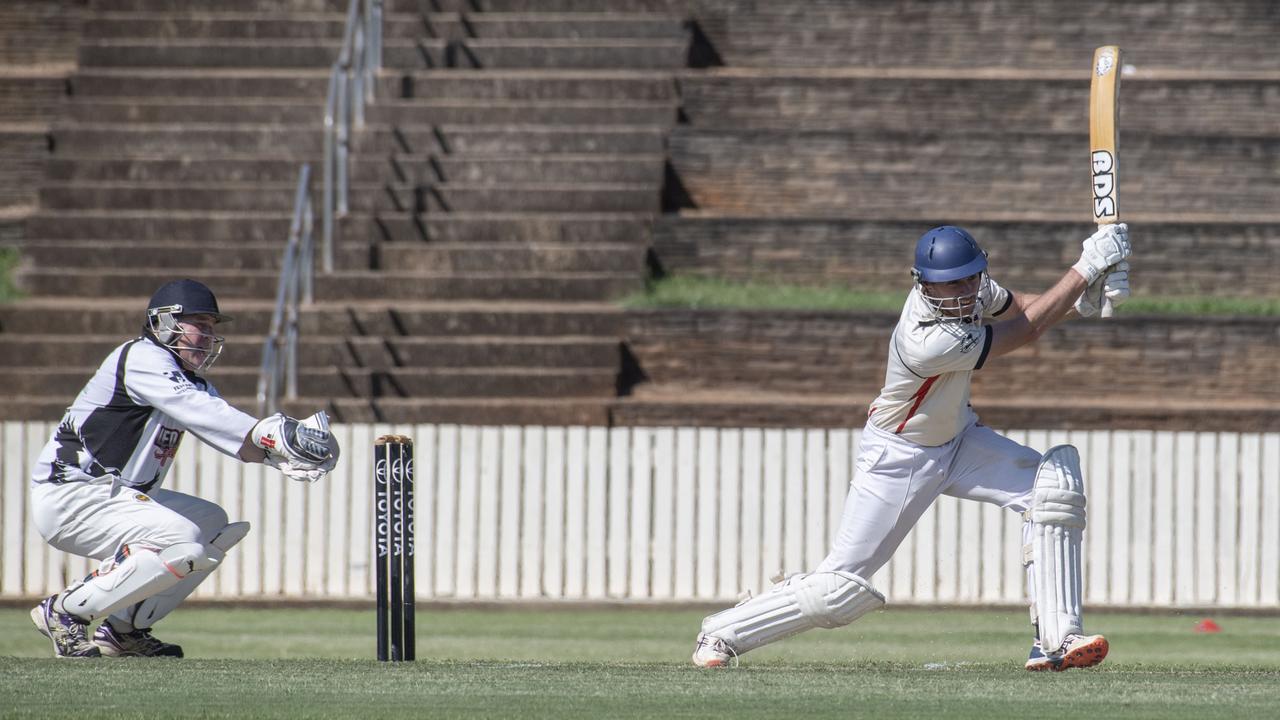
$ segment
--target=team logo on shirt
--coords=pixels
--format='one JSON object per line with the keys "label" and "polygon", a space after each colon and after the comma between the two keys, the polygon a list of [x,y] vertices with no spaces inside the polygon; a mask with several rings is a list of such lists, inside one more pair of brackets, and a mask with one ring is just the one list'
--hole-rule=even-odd
{"label": "team logo on shirt", "polygon": [[163,465],[171,461],[176,454],[177,448],[182,436],[183,431],[165,427],[161,427],[154,444],[153,457]]}
{"label": "team logo on shirt", "polygon": [[194,384],[179,370],[172,370],[165,374],[173,384],[175,393],[181,393],[194,390],[195,388]]}
{"label": "team logo on shirt", "polygon": [[967,353],[977,346],[981,333],[979,332],[966,332],[961,341],[961,353]]}
{"label": "team logo on shirt", "polygon": [[135,496],[135,500],[139,502],[150,502],[151,498],[146,495],[138,492]]}

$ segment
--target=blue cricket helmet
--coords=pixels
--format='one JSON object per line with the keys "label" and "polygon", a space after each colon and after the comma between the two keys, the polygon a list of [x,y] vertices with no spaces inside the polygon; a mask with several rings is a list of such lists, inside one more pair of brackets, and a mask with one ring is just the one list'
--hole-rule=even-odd
{"label": "blue cricket helmet", "polygon": [[933,228],[925,233],[916,244],[912,274],[918,281],[934,283],[948,282],[965,278],[983,271],[987,268],[987,256],[970,234],[962,228],[947,225]]}

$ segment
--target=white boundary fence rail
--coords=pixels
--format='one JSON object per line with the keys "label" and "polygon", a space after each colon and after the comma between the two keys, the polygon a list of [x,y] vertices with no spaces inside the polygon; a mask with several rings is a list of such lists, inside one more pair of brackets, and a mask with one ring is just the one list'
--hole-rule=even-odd
{"label": "white boundary fence rail", "polygon": [[[805,571],[821,560],[838,520],[859,441],[860,431],[660,428],[500,427],[342,425],[335,428],[345,453],[336,472],[315,486],[288,481],[261,465],[242,465],[188,437],[165,486],[220,502],[233,518],[251,521],[253,531],[195,596],[204,598],[371,599],[372,442],[380,434],[408,434],[415,437],[418,599],[731,600],[744,590],[761,591],[777,571]],[[1011,438],[1040,450],[1068,441],[1081,449],[1089,492],[1085,579],[1087,601],[1094,606],[1280,607],[1280,434],[1012,431]],[[926,515],[874,581],[893,603],[1022,603],[1021,517],[999,508],[943,497]],[[32,527],[27,506],[29,467],[52,429],[52,424],[7,422],[0,426],[0,597],[33,597],[51,593],[91,569],[90,562],[49,549]]]}

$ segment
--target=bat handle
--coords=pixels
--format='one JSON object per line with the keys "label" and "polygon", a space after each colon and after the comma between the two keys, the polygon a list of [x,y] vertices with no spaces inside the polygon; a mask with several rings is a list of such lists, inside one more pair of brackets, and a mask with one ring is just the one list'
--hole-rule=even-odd
{"label": "bat handle", "polygon": [[1104,295],[1100,314],[1101,318],[1111,318],[1114,313],[1114,308],[1111,299],[1105,296]]}

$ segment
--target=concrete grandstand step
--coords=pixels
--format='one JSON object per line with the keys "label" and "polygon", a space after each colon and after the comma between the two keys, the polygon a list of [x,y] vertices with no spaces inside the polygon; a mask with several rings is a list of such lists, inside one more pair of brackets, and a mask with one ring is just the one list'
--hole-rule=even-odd
{"label": "concrete grandstand step", "polygon": [[[591,153],[612,154],[650,154],[664,152],[663,128],[656,126],[614,125],[515,125],[468,125],[414,126],[402,128],[372,127],[355,135],[352,143],[357,153],[442,153],[498,155]],[[128,125],[60,123],[51,130],[58,152],[68,156],[109,158],[184,154],[204,156],[222,153],[236,155],[259,153],[271,157],[298,157],[315,161],[323,152],[323,135],[319,122],[291,126],[268,124],[204,124]]]}
{"label": "concrete grandstand step", "polygon": [[[695,208],[745,214],[860,216],[890,208],[896,213],[1002,213],[1011,208],[1034,208],[1061,216],[1078,206],[1078,197],[1091,195],[1087,179],[1064,161],[1087,145],[1087,135],[966,133],[923,135],[912,133],[787,133],[676,131],[669,139],[674,167]],[[1143,170],[1125,176],[1124,212],[1167,213],[1175,220],[1194,213],[1271,213],[1280,190],[1280,138],[1140,135],[1125,140],[1126,166]]]}
{"label": "concrete grandstand step", "polygon": [[[431,0],[429,7],[436,12],[488,13],[493,12],[653,12],[673,13],[685,7],[685,0]],[[172,13],[180,15],[209,12],[192,8],[188,0],[92,0],[93,10]],[[280,0],[266,4],[268,9],[278,13],[344,13],[348,7],[348,0]],[[263,12],[263,0],[219,0],[217,7],[219,13]],[[384,12],[390,14],[419,13],[422,9],[421,0],[384,0]]]}
{"label": "concrete grandstand step", "polygon": [[[213,9],[216,14],[244,14],[269,10],[279,14],[310,13],[345,13],[348,6],[343,0],[279,0],[271,2],[260,0],[220,0]],[[181,0],[91,0],[90,5],[93,12],[121,12],[169,15],[177,17],[208,14],[211,10],[208,6],[194,6]],[[383,0],[384,12],[399,13],[413,11],[415,0]]]}
{"label": "concrete grandstand step", "polygon": [[45,125],[34,123],[0,124],[0,207],[10,214],[16,212],[25,215],[35,208],[37,201],[37,189],[43,176],[44,164],[49,156],[49,137]]}
{"label": "concrete grandstand step", "polygon": [[[469,243],[455,244],[344,243],[335,248],[334,266],[345,271],[391,269],[401,272],[441,273],[446,272],[629,272],[644,274],[644,249],[633,244],[522,245]],[[41,240],[22,245],[22,258],[40,267],[151,268],[159,269],[212,267],[221,269],[280,270],[285,241],[218,246],[205,242],[176,240],[153,241]]]}
{"label": "concrete grandstand step", "polygon": [[[650,241],[653,213],[502,213],[484,212],[423,215],[396,213],[388,215],[353,214],[339,221],[339,233],[357,242],[367,237],[393,242],[500,243],[623,243],[645,245]],[[26,220],[27,235],[34,239],[80,239],[93,236],[104,240],[195,240],[226,245],[260,242],[285,242],[291,220],[288,209],[256,213],[237,211],[127,211],[115,209],[39,211]]]}
{"label": "concrete grandstand step", "polygon": [[[657,188],[649,184],[570,185],[488,184],[469,185],[446,183],[428,186],[388,185],[364,185],[351,188],[349,202],[352,209],[358,212],[381,210],[413,212],[465,212],[488,211],[563,212],[579,210],[589,212],[659,212],[660,196]],[[75,181],[55,184],[49,181],[39,188],[40,205],[52,210],[97,208],[149,210],[185,210],[262,211],[292,207],[296,193],[296,184],[207,183],[175,185],[164,183],[116,183]]]}
{"label": "concrete grandstand step", "polygon": [[[285,98],[311,100],[326,97],[330,69],[197,68],[81,68],[68,80],[70,94],[77,97],[99,97],[106,98],[129,97],[191,98]],[[400,84],[389,75],[380,79],[383,94],[389,93]]]}
{"label": "concrete grandstand step", "polygon": [[[597,336],[622,337],[624,313],[616,304],[596,302],[429,301],[413,298],[402,300],[390,299],[372,300],[319,301],[301,308],[299,319],[300,336],[358,336],[381,337],[422,336],[453,337],[478,336]],[[44,334],[53,326],[66,335],[114,334],[123,339],[136,336],[142,327],[147,299],[159,283],[181,275],[176,273],[166,276],[153,276],[150,283],[130,296],[76,297],[72,296],[28,297],[0,305],[0,327],[5,333]],[[235,320],[219,327],[230,343],[245,343],[259,347],[263,336],[268,332],[275,300],[223,297],[221,280],[199,272],[219,296],[221,309]]]}
{"label": "concrete grandstand step", "polygon": [[257,213],[238,211],[231,212],[151,211],[107,209],[39,211],[27,219],[27,234],[30,238],[53,239],[78,239],[94,237],[106,240],[136,239],[143,240],[173,238],[221,243],[284,241],[288,236],[291,218],[289,209],[279,208],[274,211]]}
{"label": "concrete grandstand step", "polygon": [[[643,276],[637,272],[457,273],[425,273],[340,271],[327,276],[315,288],[317,300],[331,302],[355,298],[391,300],[500,300],[601,301],[615,298],[643,289]],[[156,272],[142,269],[72,269],[68,268],[24,269],[17,273],[16,281],[20,289],[34,296],[100,298],[148,295],[155,290]],[[196,269],[192,274],[197,274],[213,288],[220,299],[265,299],[275,297],[278,275],[275,271],[215,270]]]}
{"label": "concrete grandstand step", "polygon": [[[337,368],[337,374],[346,393],[329,389],[331,381],[322,376],[308,386],[299,379],[299,394],[328,395],[369,398],[390,397],[459,398],[486,397],[497,398],[520,397],[571,398],[593,397],[606,398],[616,395],[616,368],[587,368],[570,366],[558,368],[406,368],[402,367],[385,370],[370,370],[359,368]],[[256,368],[253,373],[256,382]]]}
{"label": "concrete grandstand step", "polygon": [[660,188],[663,177],[665,157],[659,154],[600,155],[594,154],[578,154],[494,157],[458,157],[450,155],[397,155],[388,158],[357,157],[352,160],[352,181],[395,180],[399,182],[416,184],[457,182],[468,184],[491,183],[523,183],[542,182],[558,184],[579,183],[648,183],[655,188]]}
{"label": "concrete grandstand step", "polygon": [[25,71],[16,68],[0,74],[0,123],[49,123],[61,109],[65,98],[65,76],[61,73],[40,72],[35,69]]}
{"label": "concrete grandstand step", "polygon": [[[338,58],[342,45],[341,39],[250,38],[223,39],[174,39],[143,37],[85,39],[79,47],[80,66],[84,68],[271,68],[330,68]],[[386,39],[383,49],[384,68],[441,67],[445,60],[444,41],[423,42],[415,40]]]}
{"label": "concrete grandstand step", "polygon": [[[424,214],[412,215],[405,213],[381,214],[372,217],[377,237],[392,242],[437,242],[562,243],[567,244],[598,243],[649,244],[654,215],[650,213],[511,213],[482,212],[478,213]],[[352,232],[359,233],[363,218],[352,217]]]}
{"label": "concrete grandstand step", "polygon": [[[85,209],[90,208],[143,210],[223,210],[266,211],[292,208],[297,187],[294,183],[250,184],[241,182],[188,184],[121,182],[117,183],[72,181],[64,183],[47,182],[40,187],[40,201],[42,206],[51,210],[65,208]],[[354,192],[355,197],[365,197],[359,192]]]}
{"label": "concrete grandstand step", "polygon": [[195,157],[188,155],[177,157],[164,155],[125,158],[53,156],[46,164],[46,178],[55,183],[81,182],[198,183],[252,182],[281,183],[296,181],[302,164],[298,159],[288,157],[274,158],[253,154],[237,157],[219,154],[211,157]]}
{"label": "concrete grandstand step", "polygon": [[676,124],[677,106],[673,101],[566,100],[429,99],[413,100],[387,100],[378,102],[366,109],[366,120],[370,123],[393,125],[418,124],[497,124],[650,125],[668,127]]}
{"label": "concrete grandstand step", "polygon": [[[416,39],[424,36],[444,39],[489,38],[679,38],[685,31],[682,18],[668,14],[641,12],[570,13],[424,13],[420,15],[415,12],[383,14],[383,39]],[[327,39],[340,45],[345,27],[345,16],[342,11],[271,16],[262,12],[228,12],[217,9],[172,14],[158,15],[153,12],[98,12],[84,30],[85,37],[96,39],[145,37],[161,39]]]}
{"label": "concrete grandstand step", "polygon": [[[551,368],[558,367],[591,368],[612,371],[618,366],[619,342],[613,337],[558,336],[540,337],[501,336],[447,337],[353,337],[309,335],[299,338],[298,367],[311,368],[344,367],[384,370],[403,367],[412,368]],[[0,367],[96,367],[112,349],[128,338],[121,335],[97,335],[66,337],[61,335],[0,333]],[[263,345],[248,338],[234,338],[226,343],[217,364],[218,371],[230,367],[257,369],[261,361]]]}
{"label": "concrete grandstand step", "polygon": [[299,125],[322,122],[325,110],[323,97],[280,101],[265,99],[236,100],[231,98],[215,103],[192,98],[93,98],[77,98],[66,104],[65,121],[100,124],[117,123],[141,124],[216,123]]}
{"label": "concrete grandstand step", "polygon": [[[729,66],[790,67],[826,67],[873,66],[1047,68],[1080,72],[1082,57],[1086,64],[1098,42],[1089,29],[1105,24],[1140,71],[1160,67],[1239,69],[1280,66],[1280,57],[1269,51],[1275,35],[1274,4],[1263,0],[1215,3],[1187,0],[1158,4],[1082,0],[1069,4],[1015,0],[995,0],[977,5],[951,0],[914,5],[908,18],[899,3],[865,4],[842,2],[733,2],[699,15],[700,23],[722,62]],[[918,43],[920,37],[932,38],[929,43]]]}
{"label": "concrete grandstand step", "polygon": [[[328,367],[324,368],[299,368],[298,394],[313,396],[366,398],[373,397],[610,397],[615,394],[615,369],[569,368],[487,368],[473,369],[443,368],[395,368],[387,370],[370,370],[362,368]],[[0,366],[0,383],[17,396],[64,396],[70,401],[93,373],[94,367],[38,367]],[[258,380],[258,367],[218,367],[208,376],[220,393],[229,396],[250,396],[255,393]]]}
{"label": "concrete grandstand step", "polygon": [[[1014,278],[1030,287],[1049,287],[1061,276],[1061,267],[1045,260],[1051,258],[1069,259],[1091,228],[1070,215],[1049,217],[1032,214],[1000,220],[984,217],[960,217],[943,211],[895,220],[864,218],[662,217],[655,226],[653,248],[656,262],[669,273],[799,284],[836,284],[867,290],[898,290],[906,263],[901,252],[926,228],[949,223],[962,223],[990,253],[991,271],[996,279]],[[1161,295],[1173,288],[1195,295],[1264,297],[1274,292],[1275,263],[1257,262],[1258,258],[1280,256],[1280,231],[1275,224],[1207,216],[1199,222],[1172,222],[1158,215],[1136,221],[1135,232],[1160,238],[1159,244],[1142,244],[1142,271],[1131,274],[1135,296]],[[1209,260],[1190,268],[1185,262],[1188,252]]]}
{"label": "concrete grandstand step", "polygon": [[[927,69],[909,73],[870,66],[866,68],[789,70],[736,68],[708,73],[690,73],[679,76],[683,115],[692,127],[800,131],[837,130],[916,132],[927,134],[988,130],[997,125],[1001,132],[1040,133],[1078,133],[1089,126],[1087,116],[1089,85],[1076,74],[1032,69],[981,73],[968,69]],[[1271,136],[1280,106],[1280,75],[1207,78],[1200,73],[1156,72],[1125,77],[1123,132],[1127,140],[1135,133],[1252,136]],[[929,108],[949,107],[946,122],[941,124]],[[1201,108],[1195,113],[1167,112],[1173,106]]]}
{"label": "concrete grandstand step", "polygon": [[[401,399],[384,397],[370,400],[336,399],[327,401],[330,414],[338,422],[432,423],[478,425],[604,426],[609,423],[607,408],[610,398],[460,398],[423,398]],[[289,407],[296,407],[294,414],[299,416],[312,411],[317,404],[304,399]]]}
{"label": "concrete grandstand step", "polygon": [[[676,69],[686,64],[687,41],[683,38],[603,39],[477,39],[451,40],[427,38],[408,40],[390,38],[383,42],[383,67],[399,69],[430,68],[507,68]],[[342,43],[327,39],[273,39],[267,42],[260,39],[183,39],[127,38],[123,39],[90,39],[81,43],[79,54],[81,67],[278,68],[322,68],[331,66],[337,59]]]}
{"label": "concrete grandstand step", "polygon": [[[515,39],[497,38],[491,39],[471,38],[449,41],[422,42],[420,46],[423,51],[421,58],[426,67],[455,67],[467,69],[512,68],[571,68],[590,69],[673,70],[684,67],[687,63],[688,41],[684,36],[671,39],[657,38],[566,39],[555,38]],[[435,64],[435,43],[439,43],[439,54],[444,63]]]}
{"label": "concrete grandstand step", "polygon": [[[154,11],[102,11],[94,14],[92,22],[85,25],[82,35],[89,40],[136,38],[150,38],[160,40],[193,39],[252,39],[271,40],[290,39],[329,40],[335,48],[341,45],[346,23],[344,11],[266,14],[263,8],[243,12],[227,11],[214,7],[203,10],[189,9],[183,12],[161,14]],[[390,13],[383,16],[382,32],[385,39],[415,39],[424,33],[424,20],[415,14]],[[457,15],[444,16],[457,19]]]}
{"label": "concrete grandstand step", "polygon": [[[409,73],[384,71],[377,79],[377,98],[548,100],[546,99],[639,101],[678,100],[676,84],[670,72],[641,70],[493,69],[482,72],[451,70],[420,70]],[[198,68],[81,68],[67,81],[71,94],[77,97],[128,98],[251,98],[312,100],[326,97],[329,77],[327,69]]]}
{"label": "concrete grandstand step", "polygon": [[[330,355],[336,359],[349,356],[344,365],[379,369],[400,367],[461,368],[503,367],[588,368],[615,372],[620,359],[620,346],[616,337],[558,336],[524,337],[482,335],[456,338],[439,337],[345,338],[334,344]],[[306,338],[307,348],[320,344],[318,339]]]}
{"label": "concrete grandstand step", "polygon": [[503,69],[499,68],[478,72],[451,70],[422,70],[405,74],[386,96],[427,100],[454,99],[529,101],[544,100],[612,101],[658,101],[679,102],[677,86],[671,73],[648,70],[587,70]]}
{"label": "concrete grandstand step", "polygon": [[183,123],[160,125],[137,125],[58,123],[52,130],[53,141],[59,154],[71,157],[100,157],[117,158],[135,155],[152,156],[207,156],[217,154],[240,155],[258,153],[272,157],[296,157],[313,161],[323,155],[323,133],[318,121],[299,125],[289,126],[270,124],[207,124]]}
{"label": "concrete grandstand step", "polygon": [[[223,270],[240,269],[255,271],[266,270],[279,271],[287,239],[283,236],[274,240],[262,242],[238,242],[233,245],[216,244],[198,239],[184,238],[149,240],[64,240],[38,239],[21,245],[21,257],[39,267],[52,268],[148,268],[165,271],[187,268],[192,269],[207,267]],[[370,270],[372,253],[369,243],[342,243],[334,249],[335,266],[347,270]]]}
{"label": "concrete grandstand step", "polygon": [[544,183],[500,184],[494,183],[466,184],[449,182],[427,185],[391,185],[361,194],[354,192],[351,201],[352,208],[366,210],[382,209],[418,213],[478,212],[485,211],[566,212],[660,212],[660,187],[650,183],[630,183],[558,184]]}
{"label": "concrete grandstand step", "polygon": [[380,127],[371,132],[358,133],[352,141],[356,152],[381,153],[481,155],[548,154],[652,154],[665,152],[665,128],[657,126],[633,125],[601,125],[514,124],[510,125],[466,125],[414,126],[394,128]]}

